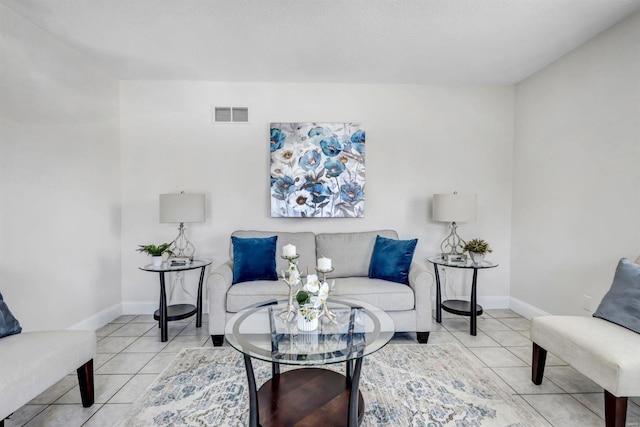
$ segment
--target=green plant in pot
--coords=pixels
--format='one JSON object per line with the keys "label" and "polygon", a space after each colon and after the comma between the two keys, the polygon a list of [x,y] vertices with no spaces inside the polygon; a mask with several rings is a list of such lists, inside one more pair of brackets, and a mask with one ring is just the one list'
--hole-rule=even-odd
{"label": "green plant in pot", "polygon": [[152,256],[152,262],[154,266],[160,266],[162,263],[164,253],[172,254],[172,251],[169,249],[171,245],[170,243],[164,243],[157,246],[153,244],[145,245],[138,245],[139,247],[137,250],[138,252],[145,253]]}
{"label": "green plant in pot", "polygon": [[469,252],[470,255],[473,262],[477,264],[483,261],[486,254],[492,252],[492,250],[489,243],[482,239],[478,238],[475,238],[465,243],[463,250],[465,252]]}

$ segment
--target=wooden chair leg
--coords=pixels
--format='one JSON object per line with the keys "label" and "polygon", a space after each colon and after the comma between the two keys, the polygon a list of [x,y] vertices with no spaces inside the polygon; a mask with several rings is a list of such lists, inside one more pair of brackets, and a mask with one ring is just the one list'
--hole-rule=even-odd
{"label": "wooden chair leg", "polygon": [[93,404],[95,399],[94,394],[94,382],[93,359],[91,359],[81,367],[77,369],[77,373],[80,391],[82,402],[83,407],[89,407]]}
{"label": "wooden chair leg", "polygon": [[535,343],[533,343],[532,368],[532,382],[537,385],[540,385],[542,382],[546,360],[547,350],[546,350]]}
{"label": "wooden chair leg", "polygon": [[605,421],[606,427],[625,427],[626,421],[627,405],[628,397],[617,397],[606,390],[604,391],[605,397]]}

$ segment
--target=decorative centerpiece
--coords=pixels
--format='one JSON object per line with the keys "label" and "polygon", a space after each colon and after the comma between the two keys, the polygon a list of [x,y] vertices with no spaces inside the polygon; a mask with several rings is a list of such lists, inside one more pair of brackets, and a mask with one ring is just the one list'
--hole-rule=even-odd
{"label": "decorative centerpiece", "polygon": [[320,312],[321,300],[326,300],[328,293],[328,287],[325,282],[322,288],[317,275],[309,274],[306,278],[306,283],[302,290],[298,291],[296,295],[296,299],[300,307],[298,311],[298,329],[302,331],[310,331],[315,330],[318,326],[318,321]]}
{"label": "decorative centerpiece", "polygon": [[474,264],[478,264],[482,262],[486,254],[492,252],[492,250],[489,245],[484,239],[476,238],[469,241],[464,245],[463,250],[465,252],[469,252],[469,253]]}
{"label": "decorative centerpiece", "polygon": [[316,270],[322,274],[322,280],[319,280],[317,275],[313,274],[307,275],[305,284],[302,290],[298,291],[296,295],[296,299],[300,307],[298,322],[298,326],[300,330],[314,330],[318,325],[318,319],[325,315],[334,324],[336,316],[329,310],[326,303],[329,293],[333,288],[335,281],[333,281],[331,287],[326,281],[326,273],[332,271],[331,264],[331,260],[327,258],[320,258]]}
{"label": "decorative centerpiece", "polygon": [[319,320],[319,311],[310,304],[305,304],[301,306],[298,312],[297,322],[298,330],[304,332],[313,331],[317,329]]}
{"label": "decorative centerpiece", "polygon": [[[326,274],[334,271],[332,264],[331,259],[324,257],[322,257],[317,260],[317,264],[316,271],[321,274],[321,281],[323,284],[327,284],[326,279]],[[321,312],[319,317],[325,316],[329,319],[331,323],[335,323],[335,314],[328,310],[326,303],[326,298],[322,301],[321,308]],[[333,290],[335,285],[335,280],[333,280],[331,284],[328,288],[328,292]]]}
{"label": "decorative centerpiece", "polygon": [[297,311],[293,301],[293,288],[301,282],[301,276],[297,264],[299,256],[296,252],[296,246],[289,244],[283,247],[283,251],[282,258],[287,259],[289,262],[287,272],[281,271],[281,278],[289,287],[288,306],[276,314],[282,316],[285,321],[293,320]]}

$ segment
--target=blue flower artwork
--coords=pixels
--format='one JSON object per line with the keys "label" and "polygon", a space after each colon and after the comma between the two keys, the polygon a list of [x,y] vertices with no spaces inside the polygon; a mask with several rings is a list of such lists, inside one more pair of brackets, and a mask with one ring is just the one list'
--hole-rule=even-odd
{"label": "blue flower artwork", "polygon": [[361,123],[270,123],[270,147],[271,165],[270,172],[271,217],[293,217],[326,218],[344,217],[357,218],[364,216],[365,185],[365,131]]}

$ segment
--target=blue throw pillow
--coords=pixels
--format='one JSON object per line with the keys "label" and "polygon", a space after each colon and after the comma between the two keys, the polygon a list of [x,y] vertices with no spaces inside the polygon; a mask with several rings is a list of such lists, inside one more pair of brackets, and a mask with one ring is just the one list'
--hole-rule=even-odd
{"label": "blue throw pillow", "polygon": [[632,262],[623,257],[618,264],[610,290],[606,293],[593,316],[606,320],[624,327],[640,334],[640,265]]}
{"label": "blue throw pillow", "polygon": [[6,336],[20,333],[22,329],[17,319],[13,316],[8,307],[4,301],[1,292],[0,294],[0,338]]}
{"label": "blue throw pillow", "polygon": [[385,238],[377,235],[375,244],[371,260],[369,272],[369,278],[373,278],[386,280],[409,285],[408,274],[417,243],[418,239],[408,240],[397,240]]}
{"label": "blue throw pillow", "polygon": [[241,238],[232,236],[233,254],[233,284],[241,282],[261,280],[278,280],[275,257],[277,236],[265,238]]}

